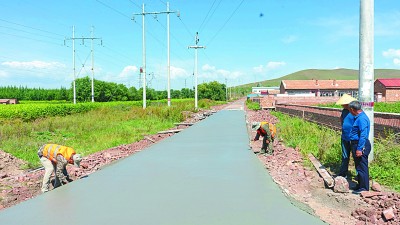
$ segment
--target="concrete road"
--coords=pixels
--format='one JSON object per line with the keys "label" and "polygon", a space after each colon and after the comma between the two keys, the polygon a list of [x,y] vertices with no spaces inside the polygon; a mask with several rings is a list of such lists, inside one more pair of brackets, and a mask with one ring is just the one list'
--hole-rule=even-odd
{"label": "concrete road", "polygon": [[109,225],[237,225],[257,225],[261,224],[286,225],[312,225],[325,224],[320,220],[293,206],[273,181],[261,163],[248,147],[249,139],[245,122],[245,114],[243,110],[223,110],[179,133],[152,146],[145,150],[109,166],[89,176],[24,202],[0,212],[0,225]]}

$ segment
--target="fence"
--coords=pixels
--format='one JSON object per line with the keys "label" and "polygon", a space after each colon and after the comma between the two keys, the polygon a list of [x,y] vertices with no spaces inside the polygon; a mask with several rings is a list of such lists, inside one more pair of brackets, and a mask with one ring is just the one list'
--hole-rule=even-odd
{"label": "fence", "polygon": [[[341,126],[339,118],[341,113],[341,109],[330,108],[310,106],[299,105],[291,104],[276,104],[276,111],[278,111],[292,116],[296,116],[312,122],[326,126],[336,130],[340,130]],[[374,136],[377,137],[381,136],[385,137],[388,132],[400,133],[400,114],[374,112]]]}

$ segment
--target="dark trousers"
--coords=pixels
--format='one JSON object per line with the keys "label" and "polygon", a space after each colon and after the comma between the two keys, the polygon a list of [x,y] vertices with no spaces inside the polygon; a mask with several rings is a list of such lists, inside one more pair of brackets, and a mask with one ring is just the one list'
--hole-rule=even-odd
{"label": "dark trousers", "polygon": [[369,177],[368,160],[368,156],[371,150],[371,145],[369,140],[367,140],[365,146],[363,150],[363,153],[361,157],[356,157],[356,153],[358,142],[351,141],[351,147],[356,169],[358,176],[357,176],[360,189],[361,189],[369,191]]}
{"label": "dark trousers", "polygon": [[341,163],[339,175],[342,176],[346,176],[348,172],[348,167],[350,158],[351,146],[350,141],[348,141],[341,139],[342,158],[342,162]]}

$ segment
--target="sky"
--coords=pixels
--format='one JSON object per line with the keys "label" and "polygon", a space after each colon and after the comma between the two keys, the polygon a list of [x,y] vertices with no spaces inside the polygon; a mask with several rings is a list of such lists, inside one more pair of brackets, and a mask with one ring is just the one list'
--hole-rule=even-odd
{"label": "sky", "polygon": [[[278,78],[305,69],[335,69],[340,68],[359,69],[359,42],[360,0],[176,0],[170,0],[170,89],[192,88],[195,83],[195,49],[187,47],[195,45],[195,36],[198,31],[198,46],[206,47],[197,49],[198,55],[198,83],[217,81],[232,86]],[[168,86],[167,65],[167,0],[42,0],[38,1],[26,0],[0,1],[0,87],[9,86],[21,86],[33,88],[70,88],[74,79],[94,75],[95,79],[138,88],[142,87],[140,69],[143,65],[143,35],[142,6],[145,5],[145,18],[146,74],[147,86],[158,90],[166,90]],[[379,0],[374,2],[374,67],[378,69],[400,69],[400,0]],[[75,46],[75,54],[73,54],[73,42]],[[75,71],[73,55],[75,55]]]}

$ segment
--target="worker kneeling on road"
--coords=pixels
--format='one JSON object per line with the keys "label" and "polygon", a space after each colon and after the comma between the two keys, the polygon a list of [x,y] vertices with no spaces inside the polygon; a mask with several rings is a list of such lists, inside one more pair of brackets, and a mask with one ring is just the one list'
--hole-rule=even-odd
{"label": "worker kneeling on road", "polygon": [[257,132],[256,137],[255,135],[254,141],[258,141],[260,136],[264,137],[263,138],[262,146],[261,150],[258,154],[265,154],[272,155],[274,151],[273,148],[273,143],[275,136],[276,132],[276,128],[272,123],[266,122],[254,122],[252,125],[252,130],[256,130]]}
{"label": "worker kneeling on road", "polygon": [[82,159],[81,154],[76,154],[75,150],[69,147],[59,145],[55,144],[44,144],[38,151],[38,155],[40,159],[41,163],[45,169],[45,172],[41,189],[42,193],[49,191],[50,182],[50,178],[53,172],[55,172],[54,189],[62,185],[73,181],[70,179],[66,169],[67,164],[73,164],[78,168]]}

